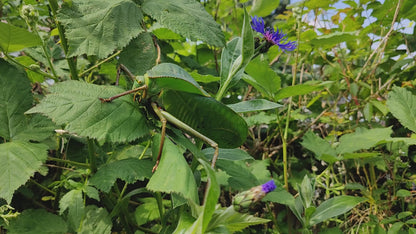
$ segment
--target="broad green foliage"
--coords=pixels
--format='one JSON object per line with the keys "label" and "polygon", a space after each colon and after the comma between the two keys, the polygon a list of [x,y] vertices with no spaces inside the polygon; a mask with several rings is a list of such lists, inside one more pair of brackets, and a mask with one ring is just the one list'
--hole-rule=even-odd
{"label": "broad green foliage", "polygon": [[0,49],[6,53],[18,51],[28,47],[32,47],[34,46],[41,45],[42,41],[40,40],[39,36],[21,28],[13,26],[13,25],[0,22]]}
{"label": "broad green foliage", "polygon": [[[232,110],[223,104],[210,97],[206,97],[189,93],[185,93],[174,91],[170,91],[163,94],[162,98],[164,106],[168,112],[193,128],[198,130],[202,133],[218,143],[220,148],[234,148],[240,146],[245,140],[247,136],[247,126],[244,120]],[[222,121],[220,122],[213,118],[200,118],[203,116],[222,116]]]}
{"label": "broad green foliage", "polygon": [[26,126],[24,125],[26,117],[23,114],[26,110],[30,108],[32,104],[30,85],[25,73],[0,58],[0,132],[0,136],[7,140],[13,139],[19,132],[23,131]]}
{"label": "broad green foliage", "polygon": [[14,141],[0,144],[0,159],[2,163],[0,165],[0,180],[3,181],[0,187],[0,197],[5,199],[9,204],[11,201],[15,190],[25,183],[35,172],[39,170],[42,164],[47,159],[47,146],[42,144],[29,143],[27,142]]}
{"label": "broad green foliage", "polygon": [[416,118],[415,65],[415,5],[413,0],[370,0],[350,1],[322,0],[300,1],[257,0],[249,1],[141,0],[1,1],[0,13],[0,229],[10,233],[342,233],[416,233],[416,207],[414,198],[416,186]]}
{"label": "broad green foliage", "polygon": [[119,63],[125,65],[133,74],[138,75],[143,75],[146,71],[150,69],[155,65],[156,65],[157,53],[155,46],[153,42],[152,35],[149,33],[140,33],[136,38],[132,39],[125,49],[121,52],[120,56]]}
{"label": "broad green foliage", "polygon": [[132,38],[137,36],[143,30],[140,24],[143,16],[139,8],[132,1],[122,0],[110,0],[100,1],[96,0],[90,1],[74,0],[69,5],[65,4],[60,11],[58,20],[64,25],[69,43],[69,56],[75,56],[84,54],[97,56],[99,58],[103,58],[107,56],[115,50],[120,49],[127,45]]}
{"label": "broad green foliage", "polygon": [[144,12],[157,20],[161,24],[167,28],[183,36],[192,40],[201,40],[207,44],[219,47],[224,46],[224,36],[218,24],[214,20],[211,15],[208,14],[200,3],[192,0],[178,0],[174,2],[161,0],[146,0],[142,6]]}
{"label": "broad green foliage", "polygon": [[199,86],[199,84],[182,68],[174,64],[167,63],[163,63],[154,67],[146,73],[151,83],[150,85],[149,83],[150,89],[156,89],[159,93],[161,89],[169,89],[206,96],[209,96],[209,94]]}
{"label": "broad green foliage", "polygon": [[[147,189],[154,191],[158,191],[170,193],[174,192],[198,204],[199,199],[197,195],[197,186],[191,170],[183,157],[180,149],[169,140],[165,139],[164,148],[162,152],[162,157],[158,168],[147,185]],[[159,149],[161,135],[156,135],[153,139],[153,152],[157,153]]]}
{"label": "broad green foliage", "polygon": [[407,128],[416,133],[416,95],[405,89],[404,88],[394,87],[392,92],[390,92],[388,102],[387,100],[387,105],[392,114]]}
{"label": "broad green foliage", "polygon": [[122,160],[111,162],[113,163],[106,164],[99,168],[96,174],[91,177],[90,183],[99,189],[105,192],[109,192],[111,188],[118,178],[129,183],[133,183],[139,180],[143,180],[151,177],[151,172],[153,165],[152,161],[146,160],[140,160],[136,158],[128,158]]}
{"label": "broad green foliage", "polygon": [[17,234],[24,233],[32,234],[43,233],[66,233],[68,227],[64,220],[60,217],[44,210],[39,209],[35,210],[29,209],[31,210],[26,210],[22,212],[18,219],[12,220],[8,229],[8,233],[13,233]]}
{"label": "broad green foliage", "polygon": [[87,137],[94,138],[101,141],[106,140],[114,142],[128,142],[147,135],[149,130],[144,116],[130,96],[125,96],[117,99],[110,103],[104,103],[98,98],[107,98],[125,91],[119,87],[109,86],[100,86],[79,81],[67,81],[55,85],[50,88],[51,93],[46,96],[40,104],[25,113],[41,113],[49,117],[57,124],[67,124],[65,129],[72,133]]}

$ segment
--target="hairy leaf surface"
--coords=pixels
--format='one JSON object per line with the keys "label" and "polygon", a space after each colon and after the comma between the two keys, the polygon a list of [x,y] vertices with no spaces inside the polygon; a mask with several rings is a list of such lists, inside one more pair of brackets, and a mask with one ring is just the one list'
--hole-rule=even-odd
{"label": "hairy leaf surface", "polygon": [[84,54],[91,55],[95,55],[99,58],[104,58],[116,49],[120,49],[128,44],[131,39],[139,34],[143,30],[140,24],[143,17],[141,11],[134,2],[126,0],[93,0],[87,1],[79,0],[75,0],[68,4],[64,4],[58,15],[58,20],[64,25],[69,44],[69,56],[75,56]]}
{"label": "hairy leaf surface", "polygon": [[123,50],[120,55],[119,62],[124,65],[135,75],[142,75],[156,64],[157,53],[152,37],[150,33],[140,33],[139,36],[130,41],[130,42]]}
{"label": "hairy leaf surface", "polygon": [[38,105],[26,112],[29,113],[41,113],[49,117],[57,124],[67,124],[66,129],[70,132],[75,133],[81,136],[114,142],[122,142],[131,141],[148,134],[148,128],[146,120],[142,113],[141,113],[137,104],[133,102],[132,97],[128,95],[116,99],[108,103],[101,102],[98,98],[107,98],[123,92],[124,90],[118,87],[110,86],[101,86],[78,81],[67,81],[53,85],[50,89],[51,93],[47,95]]}
{"label": "hairy leaf surface", "polygon": [[399,120],[402,125],[416,133],[416,95],[414,95],[409,91],[404,88],[394,87],[392,91],[389,94],[389,98],[387,101],[387,105],[389,109],[393,115],[395,117]]}
{"label": "hairy leaf surface", "polygon": [[146,0],[142,6],[144,12],[155,18],[158,22],[174,32],[179,34],[194,41],[201,40],[210,45],[220,47],[224,47],[224,35],[220,27],[199,2],[191,0],[178,0],[174,1],[156,0]]}
{"label": "hairy leaf surface", "polygon": [[106,164],[100,168],[95,175],[91,178],[90,183],[95,186],[99,189],[105,192],[109,192],[111,188],[118,178],[129,183],[133,183],[138,180],[143,180],[146,178],[150,178],[152,175],[151,171],[153,166],[152,162],[148,160],[140,160],[137,158],[130,158],[122,160],[116,161],[109,164]]}
{"label": "hairy leaf surface", "polygon": [[65,221],[61,217],[41,209],[34,210],[30,209],[23,211],[16,219],[12,219],[9,226],[7,227],[8,231],[7,233],[12,234],[21,234],[23,233],[28,234],[51,233],[67,233],[67,225]]}
{"label": "hairy leaf surface", "polygon": [[32,103],[30,83],[25,73],[21,70],[13,66],[2,59],[0,59],[0,136],[8,140],[12,139],[14,137],[25,128],[25,117],[23,113],[31,107]]}
{"label": "hairy leaf surface", "polygon": [[14,192],[30,178],[41,166],[47,157],[47,146],[42,144],[28,143],[24,142],[14,141],[0,144],[0,181],[2,181],[0,185],[0,197],[5,199],[9,203],[11,202]]}

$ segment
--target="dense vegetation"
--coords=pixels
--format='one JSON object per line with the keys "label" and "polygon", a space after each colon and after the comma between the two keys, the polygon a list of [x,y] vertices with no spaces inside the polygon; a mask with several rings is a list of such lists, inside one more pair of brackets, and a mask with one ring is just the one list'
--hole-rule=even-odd
{"label": "dense vegetation", "polygon": [[290,2],[286,0],[197,1],[193,0],[74,0],[70,1],[44,0],[0,1],[0,232],[15,233],[346,233],[416,233],[416,99],[415,84],[416,6],[413,0],[318,0]]}

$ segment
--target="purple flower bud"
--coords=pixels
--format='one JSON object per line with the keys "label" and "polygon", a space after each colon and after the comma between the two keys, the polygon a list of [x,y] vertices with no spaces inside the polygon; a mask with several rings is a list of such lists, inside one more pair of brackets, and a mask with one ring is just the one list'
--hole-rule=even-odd
{"label": "purple flower bud", "polygon": [[259,201],[266,196],[266,194],[276,189],[276,186],[273,180],[271,180],[265,183],[265,184],[254,187],[253,186],[250,190],[244,191],[235,195],[233,201],[233,205],[235,210],[238,211],[244,211],[248,209],[252,204],[257,202]]}
{"label": "purple flower bud", "polygon": [[271,192],[276,189],[276,186],[274,180],[271,180],[262,185],[262,191],[266,193],[266,194],[270,192]]}

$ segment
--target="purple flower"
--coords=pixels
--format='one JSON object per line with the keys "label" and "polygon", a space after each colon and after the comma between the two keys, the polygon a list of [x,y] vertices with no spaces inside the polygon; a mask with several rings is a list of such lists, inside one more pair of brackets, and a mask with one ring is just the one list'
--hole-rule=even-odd
{"label": "purple flower", "polygon": [[273,28],[269,27],[265,28],[264,21],[261,17],[254,16],[253,18],[252,16],[251,26],[254,31],[261,33],[264,37],[265,40],[270,43],[276,45],[283,51],[293,51],[297,46],[296,42],[292,41],[288,41],[286,37],[287,34],[285,34],[277,29],[276,33]]}
{"label": "purple flower", "polygon": [[271,192],[276,189],[276,186],[273,180],[271,180],[262,185],[262,191],[266,193],[266,194],[270,192]]}

